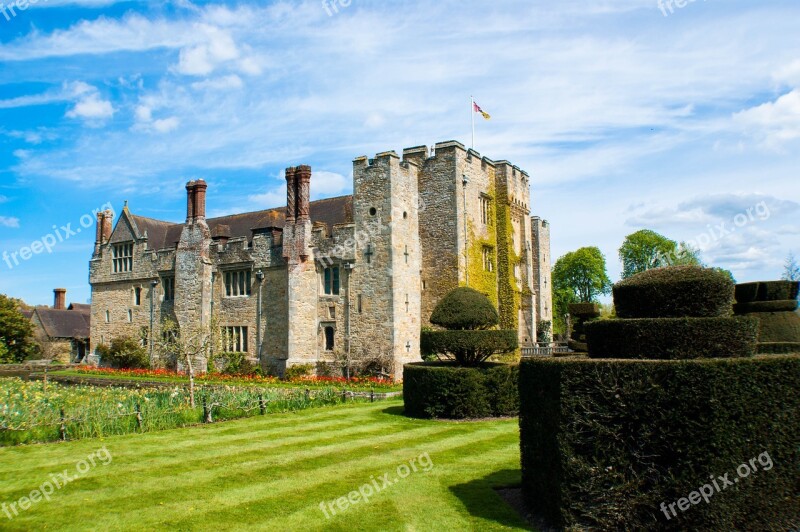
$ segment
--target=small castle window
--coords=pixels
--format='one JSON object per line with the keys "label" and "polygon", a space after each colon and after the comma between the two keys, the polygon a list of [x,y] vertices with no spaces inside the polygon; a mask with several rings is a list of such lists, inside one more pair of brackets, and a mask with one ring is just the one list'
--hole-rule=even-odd
{"label": "small castle window", "polygon": [[248,327],[240,326],[229,326],[223,328],[224,351],[229,352],[237,352],[244,353],[248,352]]}
{"label": "small castle window", "polygon": [[323,274],[324,290],[325,295],[340,295],[340,271],[338,266],[325,269]]}
{"label": "small castle window", "polygon": [[334,327],[330,326],[324,327],[325,341],[325,351],[333,351],[335,346],[334,344],[335,334]]}
{"label": "small castle window", "polygon": [[239,270],[237,271],[229,271],[225,272],[225,281],[226,297],[242,297],[251,295],[251,270]]}
{"label": "small castle window", "polygon": [[126,312],[128,312],[128,321],[131,322],[133,321],[132,309],[131,311],[130,309]]}
{"label": "small castle window", "polygon": [[110,323],[111,319],[110,316],[110,312],[108,309],[105,313],[105,321],[106,323]]}
{"label": "small castle window", "polygon": [[404,211],[403,214],[403,218],[406,219],[408,218],[408,213]]}
{"label": "small castle window", "polygon": [[494,252],[493,248],[488,246],[484,246],[482,252],[484,270],[488,272],[494,271]]}
{"label": "small castle window", "polygon": [[142,294],[142,288],[137,286],[134,290],[134,305],[137,306],[141,306]]}
{"label": "small castle window", "polygon": [[125,243],[123,244],[117,244],[113,246],[112,254],[113,258],[113,273],[122,273],[131,272],[133,269],[133,243]]}
{"label": "small castle window", "polygon": [[357,297],[357,311],[359,314],[362,313],[362,296],[360,293]]}
{"label": "small castle window", "polygon": [[175,276],[166,276],[162,278],[162,282],[164,293],[164,301],[174,301],[175,297]]}
{"label": "small castle window", "polygon": [[488,196],[482,195],[480,199],[480,204],[481,220],[484,225],[490,226],[492,225],[491,206],[491,200]]}
{"label": "small castle window", "polygon": [[336,319],[336,307],[334,306],[330,306],[329,309],[329,318],[332,319]]}
{"label": "small castle window", "polygon": [[377,209],[373,207],[371,209],[370,207],[369,213],[371,216],[375,216],[377,213]]}

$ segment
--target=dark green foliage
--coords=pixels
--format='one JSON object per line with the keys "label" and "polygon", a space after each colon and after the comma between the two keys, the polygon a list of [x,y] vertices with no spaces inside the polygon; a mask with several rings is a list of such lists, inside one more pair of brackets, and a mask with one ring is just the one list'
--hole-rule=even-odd
{"label": "dark green foliage", "polygon": [[289,380],[296,378],[309,376],[313,374],[315,366],[311,364],[301,364],[299,365],[295,365],[290,367],[285,370],[284,378]]}
{"label": "dark green foliage", "polygon": [[613,287],[614,300],[617,316],[621,318],[713,317],[730,315],[734,296],[734,284],[730,277],[720,270],[690,266],[677,266],[649,270],[622,281]]}
{"label": "dark green foliage", "polygon": [[796,300],[800,289],[800,281],[768,281],[745,283],[736,285],[735,295],[737,303],[764,302],[769,301],[792,300]]}
{"label": "dark green foliage", "polygon": [[421,348],[423,356],[436,355],[443,355],[454,358],[459,364],[466,366],[474,366],[480,364],[493,355],[512,352],[518,348],[518,332],[513,330],[454,330],[450,331],[421,331]]}
{"label": "dark green foliage", "polygon": [[[523,494],[528,504],[555,526],[595,530],[793,530],[800,522],[800,451],[797,446],[797,435],[800,431],[800,356],[771,355],[767,357],[684,361],[611,361],[568,359],[536,359],[523,361],[520,370],[520,417]],[[668,521],[659,507],[685,498],[715,477],[729,474],[732,482],[738,466],[755,458],[760,470],[712,497],[709,505],[702,502]],[[758,459],[766,452],[774,467],[765,472]]]}
{"label": "dark green foliage", "polygon": [[438,303],[431,316],[431,323],[450,330],[467,330],[488,329],[498,324],[499,316],[496,309],[485,295],[473,289],[465,287],[460,287],[450,292]]}
{"label": "dark green foliage", "polygon": [[575,303],[569,305],[569,313],[573,316],[585,318],[595,318],[600,317],[601,313],[600,306],[596,303]]}
{"label": "dark green foliage", "polygon": [[537,321],[537,343],[548,343],[552,341],[552,321]]}
{"label": "dark green foliage", "polygon": [[404,367],[403,392],[406,416],[429,418],[466,419],[517,415],[519,408],[519,398],[517,384],[519,366],[494,363],[485,363],[478,367],[464,368],[450,362],[409,364]]}
{"label": "dark green foliage", "polygon": [[256,373],[260,373],[260,368],[250,360],[248,353],[236,352],[224,352],[215,354],[213,361],[209,361],[208,368],[208,372],[217,372],[230,375],[251,375]]}
{"label": "dark green foliage", "polygon": [[0,340],[4,345],[4,349],[0,349],[0,363],[17,363],[25,360],[36,353],[36,348],[33,338],[33,329],[31,321],[20,312],[20,301],[0,294]]}
{"label": "dark green foliage", "polygon": [[759,332],[759,342],[800,342],[800,314],[793,312],[776,312],[774,313],[763,313],[751,314],[750,316],[758,319],[760,323]]}
{"label": "dark green foliage", "polygon": [[755,301],[744,303],[738,303],[734,304],[734,313],[738,315],[742,315],[754,313],[773,312],[794,312],[798,307],[798,302],[795,298],[790,300]]}
{"label": "dark green foliage", "polygon": [[149,368],[149,358],[147,350],[135,339],[127,337],[113,339],[110,346],[102,345],[97,345],[96,352],[100,357],[101,363],[119,369],[140,369]]}
{"label": "dark green foliage", "polygon": [[787,354],[791,353],[796,354],[800,354],[800,342],[763,342],[758,344],[758,354]]}
{"label": "dark green foliage", "polygon": [[623,265],[622,277],[625,279],[650,269],[676,265],[700,265],[699,252],[682,242],[679,247],[676,242],[651,230],[641,230],[627,236],[619,251],[619,258]]}
{"label": "dark green foliage", "polygon": [[747,317],[719,317],[715,318],[661,318],[601,320],[586,325],[590,358],[681,359],[720,357],[745,357],[755,355],[758,325],[757,319]]}

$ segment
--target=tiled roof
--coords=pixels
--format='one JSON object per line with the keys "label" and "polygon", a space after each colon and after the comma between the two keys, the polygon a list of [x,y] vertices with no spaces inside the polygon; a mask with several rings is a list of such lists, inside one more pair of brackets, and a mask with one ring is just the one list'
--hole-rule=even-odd
{"label": "tiled roof", "polygon": [[[50,308],[42,307],[34,310],[47,335],[51,338],[66,338],[85,339],[90,337],[90,311],[84,308],[73,310],[58,310]],[[80,307],[90,307],[87,305],[80,305]]]}
{"label": "tiled roof", "polygon": [[[272,227],[283,228],[285,224],[285,207],[260,211],[206,219],[213,235],[220,226],[228,226],[230,238],[244,237],[251,240],[255,231],[262,230]],[[334,225],[353,222],[353,196],[342,196],[333,198],[314,201],[310,203],[310,211],[311,221],[315,223],[325,223],[330,230]],[[179,241],[183,224],[176,224],[138,216],[132,215],[141,235],[147,232],[150,249],[161,249],[174,248]]]}

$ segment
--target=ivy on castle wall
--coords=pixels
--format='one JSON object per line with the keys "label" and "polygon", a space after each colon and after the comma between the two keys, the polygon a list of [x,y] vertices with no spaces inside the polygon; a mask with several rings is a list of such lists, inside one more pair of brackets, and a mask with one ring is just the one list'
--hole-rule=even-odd
{"label": "ivy on castle wall", "polygon": [[515,266],[520,263],[520,258],[515,252],[513,246],[511,214],[507,199],[507,192],[503,190],[498,190],[496,206],[497,234],[497,261],[500,328],[517,330],[519,326],[519,312],[521,305],[521,298],[514,274]]}
{"label": "ivy on castle wall", "polygon": [[487,271],[484,266],[483,253],[484,247],[490,247],[496,250],[497,246],[496,234],[492,231],[487,239],[480,239],[476,237],[472,222],[468,221],[468,227],[469,243],[467,256],[468,262],[467,267],[469,287],[474,289],[486,295],[495,307],[499,308],[497,267],[493,268],[492,271]]}

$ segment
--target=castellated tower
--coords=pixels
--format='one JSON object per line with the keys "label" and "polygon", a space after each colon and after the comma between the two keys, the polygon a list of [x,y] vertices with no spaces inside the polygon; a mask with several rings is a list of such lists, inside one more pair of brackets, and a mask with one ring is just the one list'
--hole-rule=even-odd
{"label": "castellated tower", "polygon": [[533,271],[534,283],[539,289],[536,295],[536,311],[539,321],[553,321],[553,315],[550,243],[550,226],[548,222],[534,215],[531,219],[531,226],[533,238]]}
{"label": "castellated tower", "polygon": [[355,290],[357,301],[351,328],[351,353],[354,358],[368,358],[376,355],[393,362],[395,377],[402,378],[403,364],[420,360],[421,304],[421,253],[419,233],[418,194],[418,166],[412,162],[402,162],[395,152],[380,153],[372,160],[362,157],[354,160],[354,218],[356,234],[368,235],[367,244],[358,252],[350,281]]}
{"label": "castellated tower", "polygon": [[287,203],[285,223],[283,234],[283,255],[287,269],[287,315],[288,327],[286,368],[299,364],[315,363],[318,358],[317,351],[317,311],[318,289],[317,274],[312,247],[312,223],[310,217],[310,184],[312,169],[308,166],[286,168],[287,194]]}

